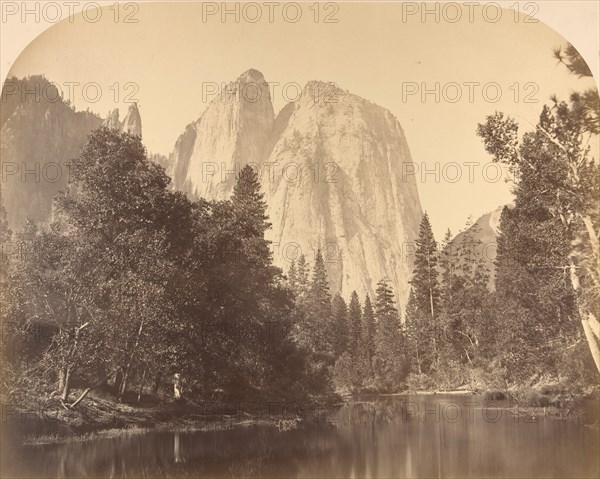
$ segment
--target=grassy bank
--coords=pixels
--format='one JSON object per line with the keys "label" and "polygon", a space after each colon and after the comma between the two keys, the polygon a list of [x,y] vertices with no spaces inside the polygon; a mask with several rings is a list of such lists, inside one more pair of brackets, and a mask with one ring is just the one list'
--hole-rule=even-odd
{"label": "grassy bank", "polygon": [[502,387],[497,383],[483,383],[479,381],[469,381],[465,383],[447,384],[437,387],[434,380],[430,378],[419,378],[419,381],[413,381],[409,388],[408,393],[413,394],[472,394],[477,395],[488,401],[506,401],[511,404],[507,408],[511,410],[517,415],[563,419],[571,419],[583,422],[590,425],[598,425],[600,421],[600,385],[583,385],[560,381],[540,380],[535,383],[506,385]]}
{"label": "grassy bank", "polygon": [[2,427],[3,438],[9,438],[25,445],[39,445],[80,442],[98,439],[106,439],[155,432],[167,431],[171,432],[212,431],[260,425],[275,427],[281,430],[293,429],[306,417],[323,412],[340,403],[340,398],[334,395],[300,402],[257,399],[250,401],[194,401],[186,399],[176,401],[168,398],[146,397],[140,401],[120,402],[109,393],[90,394],[76,409],[68,409],[57,399],[34,405],[8,407],[5,411],[5,420]]}
{"label": "grassy bank", "polygon": [[[4,409],[3,438],[10,438],[24,445],[39,445],[73,443],[101,439],[110,439],[161,431],[176,432],[213,431],[252,426],[264,426],[287,430],[295,428],[310,415],[321,415],[325,418],[329,410],[341,404],[341,396],[332,396],[305,402],[257,400],[245,403],[240,401],[197,401],[185,400],[175,401],[169,398],[145,397],[140,401],[120,402],[112,395],[100,392],[91,395],[75,409],[66,409],[58,399],[53,399],[35,407],[31,405]],[[501,389],[476,390],[465,386],[446,390],[438,389],[411,391],[388,395],[397,396],[408,394],[428,395],[447,394],[463,395],[470,394],[476,395],[487,401],[498,401],[498,407],[509,410],[514,415],[535,420],[542,418],[566,420],[575,420],[598,428],[600,413],[600,387],[595,387],[574,391],[559,383],[530,387],[516,387]],[[344,401],[354,400],[350,395]]]}

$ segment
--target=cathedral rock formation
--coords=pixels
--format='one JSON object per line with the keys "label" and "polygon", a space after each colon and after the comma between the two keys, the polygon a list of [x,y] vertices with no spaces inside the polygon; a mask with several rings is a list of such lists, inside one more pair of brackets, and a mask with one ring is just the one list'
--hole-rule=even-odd
{"label": "cathedral rock formation", "polygon": [[385,277],[389,278],[397,294],[399,305],[403,309],[408,294],[412,251],[422,213],[414,175],[403,175],[412,161],[406,139],[398,121],[388,110],[336,87],[332,83],[308,82],[297,101],[288,104],[275,116],[268,85],[260,71],[249,70],[227,86],[210,104],[198,120],[188,125],[177,141],[168,163],[175,187],[194,197],[225,199],[231,195],[236,173],[248,163],[259,172],[272,227],[267,237],[273,242],[274,262],[287,271],[291,260],[303,253],[312,264],[317,247],[321,248],[326,262],[332,290],[348,298],[354,289],[361,295],[374,294],[377,281]]}

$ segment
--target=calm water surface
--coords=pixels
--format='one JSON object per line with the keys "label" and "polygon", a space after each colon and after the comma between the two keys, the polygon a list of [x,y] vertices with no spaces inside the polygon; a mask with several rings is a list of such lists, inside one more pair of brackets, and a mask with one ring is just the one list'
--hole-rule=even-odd
{"label": "calm water surface", "polygon": [[533,421],[525,416],[515,416],[503,408],[504,402],[484,402],[481,398],[437,395],[380,398],[349,404],[329,415],[330,424],[312,419],[296,429],[282,432],[273,427],[257,426],[217,432],[175,433],[152,433],[115,439],[106,439],[76,444],[11,448],[4,444],[3,471],[9,469],[12,476],[41,477],[259,477],[338,478],[480,478],[485,477],[600,478],[599,430],[570,421],[544,420]]}

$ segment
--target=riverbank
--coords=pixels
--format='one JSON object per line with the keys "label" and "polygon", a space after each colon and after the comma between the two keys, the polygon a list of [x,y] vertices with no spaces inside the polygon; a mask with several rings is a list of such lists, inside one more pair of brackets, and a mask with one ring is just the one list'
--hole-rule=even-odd
{"label": "riverbank", "polygon": [[[326,423],[328,417],[344,403],[356,401],[357,397],[345,396],[342,402],[340,396],[335,395],[306,402],[259,400],[244,403],[240,401],[196,401],[186,400],[176,401],[164,398],[146,397],[140,401],[118,402],[113,396],[106,394],[91,395],[75,409],[67,409],[59,400],[54,399],[37,408],[24,409],[5,407],[2,435],[30,446],[79,442],[137,435],[152,432],[180,432],[213,431],[256,426],[272,427],[281,430],[295,429],[310,416]],[[600,414],[600,395],[597,387],[576,394],[555,388],[535,389],[475,391],[466,389],[415,391],[405,391],[400,393],[367,395],[377,397],[428,396],[477,396],[487,402],[492,403],[516,416],[535,421],[545,419],[575,421],[598,428]]]}
{"label": "riverbank", "polygon": [[401,394],[410,395],[424,395],[428,396],[443,395],[473,395],[478,396],[489,402],[499,402],[503,404],[503,409],[510,411],[516,416],[527,417],[534,419],[544,418],[566,420],[575,420],[594,427],[600,427],[600,386],[591,386],[580,390],[572,391],[560,384],[546,384],[540,387],[514,387],[503,390],[498,389],[482,390],[468,388],[447,390],[407,391]]}
{"label": "riverbank", "polygon": [[138,426],[109,429],[67,437],[54,435],[31,437],[25,446],[3,442],[5,464],[11,464],[12,477],[313,477],[349,477],[353,474],[362,477],[374,471],[377,477],[442,477],[485,476],[520,477],[533,470],[541,477],[598,477],[597,449],[600,431],[572,422],[524,418],[514,419],[505,402],[484,400],[482,396],[438,394],[364,398],[344,404],[320,424],[314,424],[310,418],[290,418],[287,432],[282,433],[272,419],[261,422],[259,418],[230,417],[226,427],[220,419],[208,418],[187,424],[183,420],[167,422],[146,429]]}
{"label": "riverbank", "polygon": [[76,409],[68,409],[56,398],[34,407],[23,408],[16,405],[4,405],[2,431],[2,437],[17,441],[24,445],[40,445],[81,442],[98,439],[111,438],[163,431],[175,432],[214,431],[253,426],[268,426],[283,430],[293,429],[308,416],[324,417],[342,404],[341,398],[336,395],[303,401],[276,401],[268,399],[248,401],[210,401],[174,400],[166,398],[147,397],[140,401],[122,402],[107,394],[91,394]]}
{"label": "riverbank", "polygon": [[121,428],[102,429],[74,435],[66,435],[58,433],[27,436],[23,438],[21,444],[25,446],[40,446],[52,444],[71,444],[97,440],[136,436],[153,432],[200,432],[219,431],[236,428],[260,426],[277,428],[279,430],[288,430],[296,428],[302,418],[298,417],[279,419],[246,415],[243,419],[229,418],[226,424],[221,421],[217,417],[205,418],[199,421],[197,420],[186,423],[182,420],[178,420],[155,424],[151,427],[132,426]]}

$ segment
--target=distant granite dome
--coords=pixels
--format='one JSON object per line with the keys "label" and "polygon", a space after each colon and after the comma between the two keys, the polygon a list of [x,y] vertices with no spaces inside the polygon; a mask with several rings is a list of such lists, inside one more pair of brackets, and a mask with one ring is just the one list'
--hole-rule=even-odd
{"label": "distant granite dome", "polygon": [[[495,290],[495,262],[497,251],[497,237],[499,233],[500,219],[503,210],[505,206],[512,208],[513,204],[503,205],[491,212],[485,214],[478,218],[469,229],[471,230],[478,229],[478,231],[475,235],[474,240],[482,243],[476,246],[473,253],[479,258],[483,257],[486,265],[490,272],[488,284],[488,289],[491,291]],[[458,248],[466,231],[462,231],[455,236],[450,244],[452,248]]]}
{"label": "distant granite dome", "polygon": [[407,256],[418,233],[422,212],[414,176],[402,177],[403,168],[412,161],[404,133],[397,119],[387,110],[350,93],[333,88],[333,83],[311,81],[305,86],[298,101],[287,104],[275,118],[268,86],[262,74],[254,69],[243,73],[213,100],[198,120],[188,125],[177,141],[168,163],[174,186],[194,197],[225,199],[230,197],[235,183],[235,175],[246,163],[258,168],[272,226],[267,236],[273,243],[275,263],[287,272],[291,260],[302,252],[312,264],[317,247],[321,247],[325,258],[332,290],[348,298],[354,289],[361,296],[374,294],[377,282],[384,277],[391,279],[402,309],[408,296],[411,262]]}

